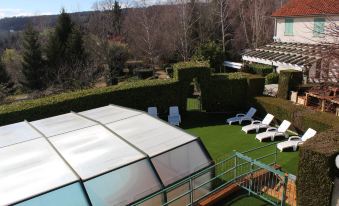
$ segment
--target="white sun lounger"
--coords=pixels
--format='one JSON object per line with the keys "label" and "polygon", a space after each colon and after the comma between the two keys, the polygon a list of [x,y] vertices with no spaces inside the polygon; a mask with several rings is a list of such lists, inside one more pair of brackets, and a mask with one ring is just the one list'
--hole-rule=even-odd
{"label": "white sun lounger", "polygon": [[270,127],[269,125],[270,125],[274,118],[274,116],[273,115],[268,113],[262,121],[257,120],[251,121],[253,122],[249,125],[243,126],[242,129],[245,133],[248,133],[249,131],[256,130],[256,134],[257,133],[261,130],[259,129],[266,129]]}
{"label": "white sun lounger", "polygon": [[257,134],[255,138],[259,140],[261,142],[266,139],[271,139],[269,140],[274,141],[275,137],[280,136],[285,136],[283,137],[288,138],[288,134],[286,132],[289,127],[292,124],[289,121],[285,120],[284,120],[280,126],[278,128],[272,127],[267,128],[266,132],[264,132]]}
{"label": "white sun lounger", "polygon": [[148,107],[148,114],[154,117],[158,117],[157,107]]}
{"label": "white sun lounger", "polygon": [[305,141],[315,136],[317,132],[314,130],[310,128],[304,133],[305,134],[301,137],[297,136],[293,136],[289,137],[288,141],[285,141],[277,144],[277,148],[282,152],[285,149],[289,148],[293,148],[293,151],[296,151],[299,145],[303,144]]}
{"label": "white sun lounger", "polygon": [[181,114],[180,116],[178,106],[174,106],[170,107],[169,111],[168,122],[172,125],[174,125],[179,126],[181,122]]}
{"label": "white sun lounger", "polygon": [[234,117],[227,119],[226,122],[230,125],[234,123],[238,123],[240,124],[244,121],[253,121],[253,117],[257,110],[254,108],[252,106],[246,114],[238,114]]}

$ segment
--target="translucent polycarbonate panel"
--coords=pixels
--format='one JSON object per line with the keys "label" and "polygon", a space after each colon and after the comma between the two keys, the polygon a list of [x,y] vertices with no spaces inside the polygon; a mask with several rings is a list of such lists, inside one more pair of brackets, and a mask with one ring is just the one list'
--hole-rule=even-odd
{"label": "translucent polycarbonate panel", "polygon": [[49,118],[36,121],[32,122],[32,125],[38,129],[40,131],[46,136],[48,137],[57,135],[84,128],[98,124],[92,121],[91,121],[72,113],[68,113],[68,114],[61,115]]}
{"label": "translucent polycarbonate panel", "polygon": [[151,160],[156,169],[157,173],[159,174],[162,181],[166,186],[192,174],[197,171],[209,165],[210,161],[209,159],[200,146],[197,141],[195,141],[177,148],[173,150],[152,158]]}
{"label": "translucent polycarbonate panel", "polygon": [[89,206],[89,204],[86,199],[84,191],[83,191],[81,186],[79,183],[75,183],[61,188],[41,195],[29,200],[23,202],[18,204],[15,205],[17,206]]}
{"label": "translucent polycarbonate panel", "polygon": [[142,113],[134,110],[121,107],[113,105],[109,105],[109,106],[99,108],[86,111],[79,113],[80,114],[105,124],[117,121],[124,119],[141,114]]}
{"label": "translucent polycarbonate panel", "polygon": [[201,175],[194,179],[193,184],[195,189],[194,191],[193,198],[194,196],[194,201],[197,201],[202,198],[209,193],[212,189],[212,172],[210,171],[206,173]]}
{"label": "translucent polycarbonate panel", "polygon": [[94,206],[107,206],[126,205],[142,198],[148,195],[161,189],[161,186],[157,179],[155,174],[147,160],[141,160],[141,161],[131,164],[96,178],[84,182],[87,192],[93,205]]}
{"label": "translucent polycarbonate panel", "polygon": [[115,132],[145,152],[151,157],[196,139],[196,138],[180,130],[165,123],[146,114],[133,117],[120,121],[106,125],[110,128]]}
{"label": "translucent polycarbonate panel", "polygon": [[60,135],[49,138],[52,143],[58,150],[61,154],[80,176],[84,180],[130,163],[145,158],[145,155],[144,155],[113,134],[102,126],[99,125]]}
{"label": "translucent polycarbonate panel", "polygon": [[41,137],[41,134],[40,134],[29,125],[28,123],[24,122],[19,122],[21,123],[17,123],[5,126],[0,127],[0,148],[3,147],[34,139]]}
{"label": "translucent polycarbonate panel", "polygon": [[33,197],[37,195],[54,189],[64,185],[69,184],[78,180],[76,176],[66,164],[53,149],[44,138],[40,138],[6,147],[0,148],[0,205],[8,205]]}
{"label": "translucent polycarbonate panel", "polygon": [[[188,193],[190,189],[189,182],[178,187],[176,187],[172,190],[168,192],[167,193],[167,202],[171,202],[171,203],[167,205],[172,206],[185,206],[190,204],[190,193]],[[182,195],[186,193],[188,194],[184,195]],[[181,196],[183,197],[180,197]]]}

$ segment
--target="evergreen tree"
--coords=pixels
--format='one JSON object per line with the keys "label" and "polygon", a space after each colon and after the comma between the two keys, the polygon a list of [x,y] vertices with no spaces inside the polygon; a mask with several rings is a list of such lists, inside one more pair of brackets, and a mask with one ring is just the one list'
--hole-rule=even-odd
{"label": "evergreen tree", "polygon": [[67,60],[67,64],[70,66],[78,66],[79,64],[83,64],[86,60],[87,55],[85,50],[84,45],[83,35],[80,29],[81,28],[75,27],[74,28],[68,39],[67,43],[67,47],[65,52]]}
{"label": "evergreen tree", "polygon": [[39,33],[33,29],[32,25],[29,25],[24,33],[24,40],[23,47],[24,45],[23,54],[23,73],[26,79],[26,81],[22,83],[26,86],[31,89],[42,89],[45,85],[44,86],[45,69],[44,60],[43,62],[41,48],[39,41]]}
{"label": "evergreen tree", "polygon": [[48,62],[49,70],[49,76],[48,74],[50,80],[53,80],[58,73],[61,66],[65,65],[65,60],[70,58],[66,58],[66,53],[67,45],[69,38],[73,31],[74,25],[69,14],[66,13],[64,9],[62,9],[61,13],[58,18],[56,27],[54,32],[50,34],[46,52]]}
{"label": "evergreen tree", "polygon": [[113,14],[113,26],[115,35],[121,35],[121,31],[123,19],[121,6],[120,6],[118,1],[114,1]]}
{"label": "evergreen tree", "polygon": [[9,75],[8,74],[2,61],[1,55],[0,57],[0,84],[4,84],[5,85],[9,83],[10,79]]}

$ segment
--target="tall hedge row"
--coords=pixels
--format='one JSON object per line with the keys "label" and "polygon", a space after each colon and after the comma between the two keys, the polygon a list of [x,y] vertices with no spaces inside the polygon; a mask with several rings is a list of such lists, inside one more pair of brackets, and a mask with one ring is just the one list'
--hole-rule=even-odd
{"label": "tall hedge row", "polygon": [[263,114],[268,112],[274,114],[276,118],[281,121],[285,119],[290,120],[297,131],[301,133],[306,131],[308,128],[312,128],[318,131],[317,135],[303,144],[300,148],[299,156],[300,156],[297,178],[297,201],[299,206],[316,206],[320,205],[329,206],[330,204],[335,174],[339,174],[339,170],[335,168],[335,163],[334,159],[339,152],[339,118],[327,113],[315,111],[308,108],[295,105],[288,101],[283,99],[267,97],[256,97],[253,103]]}
{"label": "tall hedge row", "polygon": [[334,127],[339,124],[339,119],[333,115],[326,113],[315,111],[308,108],[299,106],[294,104],[290,101],[277,98],[267,97],[255,97],[252,104],[257,108],[258,108],[261,114],[272,113],[275,117],[275,119],[281,120],[288,120],[292,122],[295,130],[301,132],[305,131],[309,128],[313,128],[319,132],[325,131]]}
{"label": "tall hedge row", "polygon": [[146,110],[150,106],[157,106],[160,113],[166,113],[169,106],[177,105],[184,110],[186,105],[186,100],[177,95],[183,90],[180,82],[173,80],[152,80],[148,81],[143,81],[132,83],[128,83],[116,86],[96,89],[92,89],[73,92],[56,95],[39,99],[15,103],[8,105],[4,105],[0,106],[0,125],[8,124],[25,120],[25,119],[30,121],[57,115],[73,111],[81,111],[103,106],[110,104],[114,104],[142,110]]}
{"label": "tall hedge row", "polygon": [[279,86],[278,90],[277,97],[284,99],[289,99],[290,91],[292,91],[296,89],[298,85],[299,85],[302,83],[303,79],[303,74],[301,71],[291,70],[282,70],[279,75],[279,83],[278,81]]}
{"label": "tall hedge row", "polygon": [[241,76],[237,77],[234,77],[226,75],[215,75],[217,76],[212,76],[209,82],[201,87],[202,91],[202,104],[204,109],[208,112],[221,112],[238,111],[244,109],[247,105],[247,91],[248,87],[246,78]]}

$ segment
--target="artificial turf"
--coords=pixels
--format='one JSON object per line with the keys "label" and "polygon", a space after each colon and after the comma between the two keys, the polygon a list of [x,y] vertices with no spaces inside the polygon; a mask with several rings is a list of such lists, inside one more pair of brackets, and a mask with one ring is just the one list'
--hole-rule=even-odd
{"label": "artificial turf", "polygon": [[[188,132],[200,138],[215,161],[221,160],[231,155],[235,151],[242,152],[257,147],[258,147],[272,143],[270,142],[260,142],[255,139],[255,134],[246,134],[241,131],[241,126],[237,125],[226,125],[225,122],[227,115],[223,114],[210,114],[202,112],[187,112],[183,117],[183,122],[181,126],[183,128]],[[289,173],[296,174],[298,165],[298,152],[282,152],[278,151],[277,163],[282,166],[282,170]],[[275,148],[275,144],[269,147],[261,149],[256,152],[249,153],[248,156],[255,158],[274,152]],[[264,164],[267,161],[263,159]],[[273,158],[273,156],[268,158]]]}

